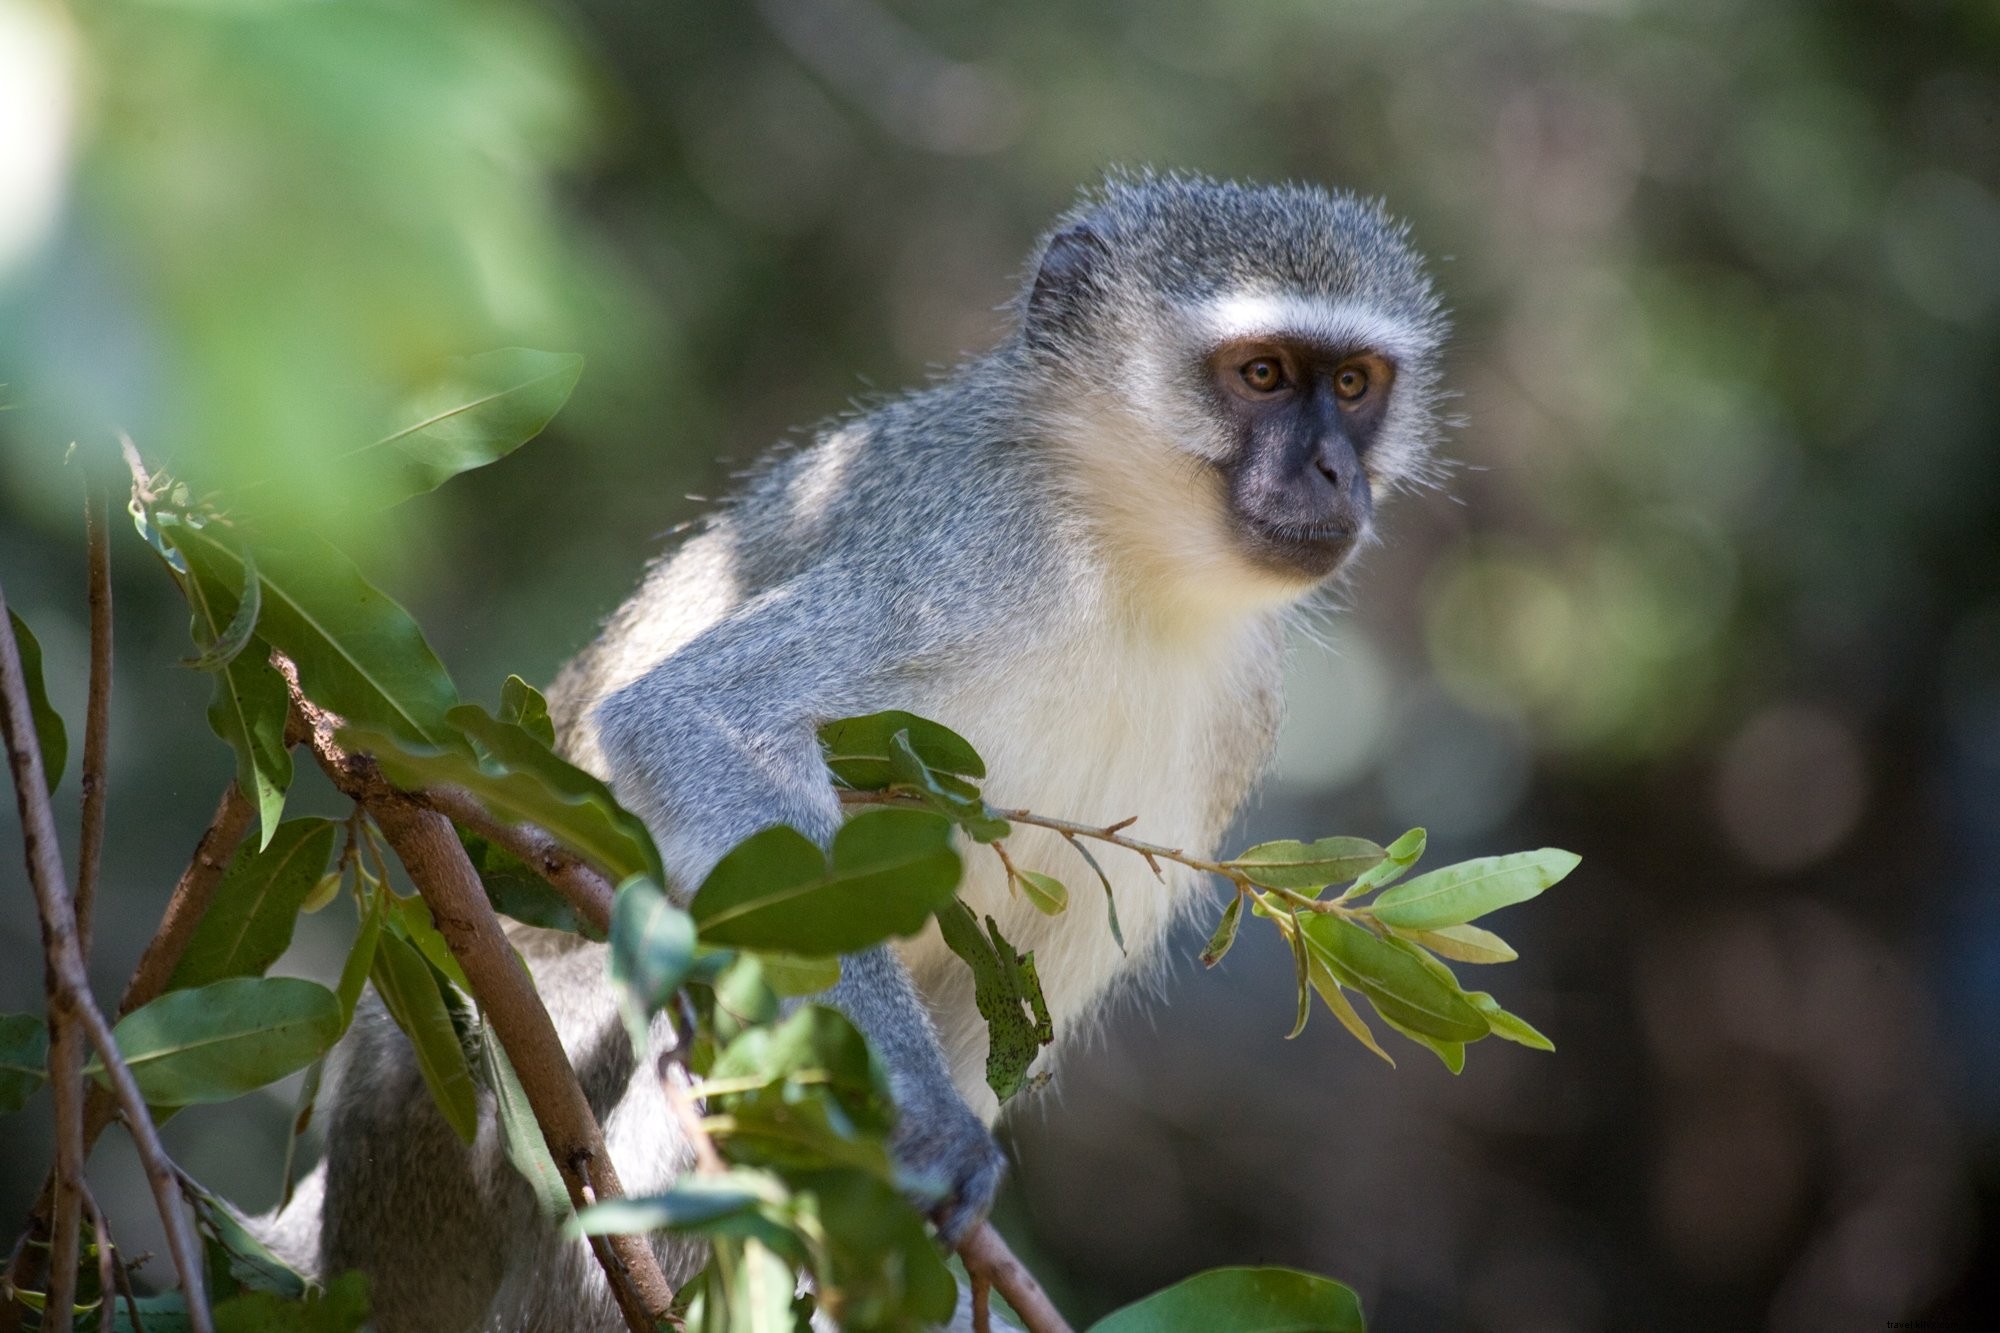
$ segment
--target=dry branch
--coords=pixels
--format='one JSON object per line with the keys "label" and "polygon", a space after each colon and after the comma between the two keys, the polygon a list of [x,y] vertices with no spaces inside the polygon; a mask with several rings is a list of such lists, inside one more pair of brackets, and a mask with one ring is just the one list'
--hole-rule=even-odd
{"label": "dry branch", "polygon": [[[160,1143],[143,1098],[91,994],[76,931],[76,917],[64,873],[16,640],[5,614],[5,596],[0,593],[0,721],[16,791],[30,881],[35,892],[43,940],[53,1047],[70,1027],[80,1028],[101,1058],[153,1189],[168,1241],[188,1302],[191,1327],[198,1333],[210,1333],[212,1326],[205,1297],[199,1251],[182,1202],[175,1172]],[[52,1075],[69,1084],[69,1091],[80,1099],[80,1077],[52,1068]],[[80,1133],[71,1143],[78,1150],[70,1183],[81,1190]],[[75,1254],[71,1251],[69,1273],[73,1282]],[[66,1321],[67,1304],[55,1317]],[[60,1100],[66,1090],[60,1084],[55,1091]],[[59,1182],[69,1172],[59,1166]]]}
{"label": "dry branch", "polygon": [[[370,760],[345,752],[333,738],[340,721],[302,695],[292,663],[274,654],[274,661],[291,684],[294,709],[318,763],[343,793],[362,804],[374,818],[429,907],[438,928],[467,977],[520,1082],[575,1208],[622,1196],[623,1191],[600,1130],[531,977],[512,950],[448,818],[388,784]],[[592,1246],[626,1321],[635,1333],[649,1333],[668,1313],[673,1294],[649,1242],[641,1235],[593,1237]]]}

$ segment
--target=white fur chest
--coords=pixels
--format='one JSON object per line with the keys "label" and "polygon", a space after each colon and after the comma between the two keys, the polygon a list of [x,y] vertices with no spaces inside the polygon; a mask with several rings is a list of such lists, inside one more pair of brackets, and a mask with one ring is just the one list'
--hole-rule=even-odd
{"label": "white fur chest", "polygon": [[[1125,832],[1135,838],[1206,855],[1263,758],[1270,722],[1269,673],[1274,626],[1252,623],[1203,640],[1199,653],[1138,633],[1094,634],[969,680],[941,679],[907,706],[964,734],[988,762],[988,803],[1095,825],[1137,817]],[[1137,854],[1096,842],[1089,847],[1110,880],[1125,944],[1122,953],[1112,934],[1102,885],[1083,859],[1056,833],[1019,824],[1004,843],[1017,867],[1049,873],[1069,887],[1070,908],[1051,918],[1008,889],[1000,860],[990,849],[965,842],[966,874],[961,893],[978,914],[990,914],[1017,950],[1033,950],[1060,1046],[1073,1039],[1108,986],[1157,959],[1162,937],[1203,877],[1165,862],[1163,883]],[[962,1096],[991,1119],[998,1106],[984,1083],[985,1026],[974,1008],[969,970],[945,949],[934,928],[899,948],[938,1020],[943,1048]]]}

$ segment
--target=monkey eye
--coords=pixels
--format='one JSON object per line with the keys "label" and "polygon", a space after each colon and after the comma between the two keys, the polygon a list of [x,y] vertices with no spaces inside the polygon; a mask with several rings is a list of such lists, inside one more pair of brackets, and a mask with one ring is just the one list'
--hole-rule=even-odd
{"label": "monkey eye", "polygon": [[1334,389],[1337,396],[1345,402],[1356,402],[1367,393],[1370,383],[1368,372],[1357,364],[1340,367],[1334,378]]}
{"label": "monkey eye", "polygon": [[1255,392],[1268,394],[1283,389],[1288,383],[1283,364],[1275,357],[1257,357],[1243,364],[1238,372],[1244,384]]}

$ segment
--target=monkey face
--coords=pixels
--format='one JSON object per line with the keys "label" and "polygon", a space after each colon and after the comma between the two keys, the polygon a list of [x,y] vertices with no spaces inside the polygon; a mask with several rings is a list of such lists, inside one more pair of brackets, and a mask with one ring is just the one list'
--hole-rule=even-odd
{"label": "monkey face", "polygon": [[1370,531],[1374,502],[1368,461],[1393,393],[1397,364],[1387,355],[1370,346],[1291,335],[1232,338],[1207,355],[1203,371],[1235,447],[1214,466],[1221,475],[1236,539],[1252,562],[1278,575],[1315,583],[1331,576]]}

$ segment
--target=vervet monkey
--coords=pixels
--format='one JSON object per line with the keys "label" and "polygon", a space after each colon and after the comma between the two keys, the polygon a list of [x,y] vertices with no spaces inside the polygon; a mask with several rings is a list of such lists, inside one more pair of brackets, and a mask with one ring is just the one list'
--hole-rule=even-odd
{"label": "vervet monkey", "polygon": [[[1137,818],[1132,834],[1207,855],[1268,761],[1280,715],[1287,620],[1373,536],[1376,498],[1427,475],[1445,317],[1405,230],[1371,201],[1307,186],[1250,187],[1186,175],[1117,177],[1085,195],[1040,242],[1002,344],[937,383],[826,427],[810,447],[775,454],[703,528],[662,560],[550,692],[563,752],[608,780],[656,834],[674,885],[685,895],[738,840],[780,821],[827,843],[843,816],[814,734],[826,720],[896,707],[939,720],[969,738],[989,764],[988,800],[1085,821]],[[406,1042],[377,1012],[358,1021],[328,1080],[326,1159],[272,1226],[282,1249],[315,1271],[367,1270],[382,1333],[622,1328],[591,1253],[538,1216],[529,1190],[506,1163],[490,1110],[468,1150],[431,1105]],[[852,1018],[885,1059],[901,1114],[892,1147],[902,1165],[951,1187],[933,1219],[947,1244],[982,1219],[1004,1173],[971,974],[931,929],[844,961],[842,981],[822,998]],[[649,1059],[636,1064],[607,983],[604,946],[524,928],[515,934],[595,1107],[620,1176],[633,1194],[664,1189],[690,1160],[656,1076],[666,1025]],[[1034,951],[1061,1052],[1114,985],[1152,962],[1175,915],[1198,898],[1199,876],[1173,866],[1163,887],[1139,859],[1106,854],[1126,947],[1098,911],[1046,917],[1009,892],[997,857],[969,848],[961,895],[1021,949]],[[1085,870],[1055,835],[1021,826],[1007,841],[1016,864],[1072,880]],[[684,1282],[704,1261],[698,1245],[660,1241],[667,1277]]]}

